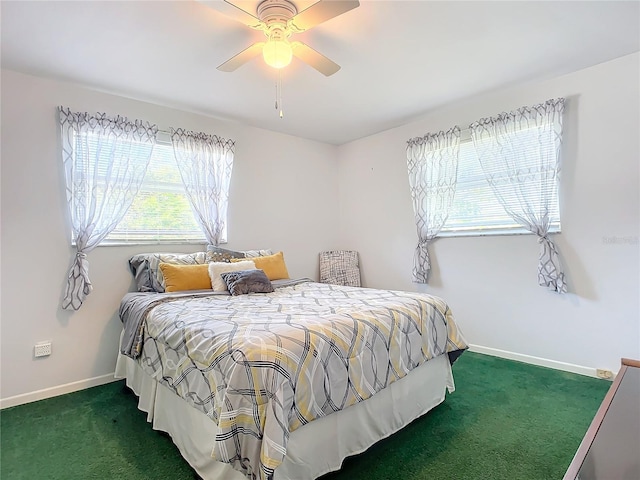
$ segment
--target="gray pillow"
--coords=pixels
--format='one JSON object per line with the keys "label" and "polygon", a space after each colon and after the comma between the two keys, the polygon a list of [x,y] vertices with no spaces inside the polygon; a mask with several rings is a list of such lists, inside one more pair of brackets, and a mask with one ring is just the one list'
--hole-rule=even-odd
{"label": "gray pillow", "polygon": [[206,252],[196,252],[191,254],[173,253],[147,253],[134,255],[129,260],[130,268],[134,276],[137,290],[140,292],[156,292],[161,293],[165,292],[165,286],[164,277],[159,267],[159,263],[165,263],[185,265],[193,265],[206,263]]}
{"label": "gray pillow", "polygon": [[270,293],[274,291],[273,285],[266,275],[263,270],[256,269],[245,270],[222,273],[221,277],[226,284],[229,291],[233,296],[251,293]]}

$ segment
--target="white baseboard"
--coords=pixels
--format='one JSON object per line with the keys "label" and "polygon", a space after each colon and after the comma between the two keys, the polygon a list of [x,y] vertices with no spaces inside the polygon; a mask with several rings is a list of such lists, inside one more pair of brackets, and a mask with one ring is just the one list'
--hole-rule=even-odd
{"label": "white baseboard", "polygon": [[36,391],[28,393],[0,399],[0,409],[11,407],[49,398],[86,389],[92,387],[106,384],[119,380],[114,377],[114,372],[108,374],[99,376],[66,384]]}
{"label": "white baseboard", "polygon": [[503,350],[477,345],[469,345],[469,351],[488,355],[517,361],[521,362],[550,368],[592,377],[598,378],[596,368],[581,366],[557,361]]}
{"label": "white baseboard", "polygon": [[[114,377],[115,372],[108,374],[62,385],[2,399],[0,399],[0,409],[6,408],[45,399],[117,381],[119,380]],[[597,373],[595,368],[571,364],[513,352],[477,345],[470,344],[469,351],[517,361],[597,378]]]}

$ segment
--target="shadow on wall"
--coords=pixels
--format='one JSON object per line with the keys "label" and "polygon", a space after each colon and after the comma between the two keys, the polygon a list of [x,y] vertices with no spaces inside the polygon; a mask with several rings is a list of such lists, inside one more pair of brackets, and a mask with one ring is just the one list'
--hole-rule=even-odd
{"label": "shadow on wall", "polygon": [[594,287],[590,279],[582,261],[573,248],[568,244],[559,245],[560,242],[555,241],[564,271],[567,284],[568,293],[567,297],[571,300],[572,303],[577,304],[580,297],[588,300],[597,301],[598,297]]}
{"label": "shadow on wall", "polygon": [[120,336],[122,329],[122,323],[119,316],[119,304],[117,309],[111,316],[103,331],[96,356],[96,360],[92,370],[92,376],[98,376],[104,374],[105,359],[112,358],[112,368],[110,372],[115,372],[117,355],[120,347]]}
{"label": "shadow on wall", "polygon": [[[574,217],[572,210],[567,211],[565,199],[575,198],[575,183],[577,160],[579,123],[580,119],[579,112],[579,95],[566,96],[565,109],[563,123],[563,131],[561,157],[560,190],[559,189],[560,200],[561,218]],[[556,245],[565,274],[568,292],[567,298],[571,299],[572,303],[576,304],[580,297],[594,301],[598,299],[596,292],[580,257],[568,243],[563,242],[564,235],[551,236]],[[568,155],[571,151],[574,155]]]}
{"label": "shadow on wall", "polygon": [[[431,242],[431,246],[426,248],[429,248],[429,256],[431,265],[431,269],[428,276],[428,283],[429,287],[434,288],[442,288],[443,286],[441,272],[438,261],[437,256],[433,252],[433,244],[439,239],[437,238]],[[412,269],[413,267],[413,258],[412,260]]]}

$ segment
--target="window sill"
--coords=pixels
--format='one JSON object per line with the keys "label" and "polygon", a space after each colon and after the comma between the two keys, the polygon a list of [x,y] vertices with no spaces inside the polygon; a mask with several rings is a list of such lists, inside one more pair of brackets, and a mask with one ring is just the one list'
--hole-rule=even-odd
{"label": "window sill", "polygon": [[[104,241],[96,247],[112,247],[135,246],[171,245],[201,245],[205,246],[209,244],[208,241],[203,239],[204,240],[174,240],[152,241]],[[72,242],[72,246],[76,246],[76,241]],[[225,244],[228,242],[220,242],[220,244]]]}
{"label": "window sill", "polygon": [[[531,232],[523,229],[489,229],[485,230],[478,230],[456,231],[441,231],[435,238],[458,237],[473,237],[496,236],[504,236],[527,235],[535,235]],[[557,234],[561,233],[561,228],[553,228],[549,230],[549,234]]]}

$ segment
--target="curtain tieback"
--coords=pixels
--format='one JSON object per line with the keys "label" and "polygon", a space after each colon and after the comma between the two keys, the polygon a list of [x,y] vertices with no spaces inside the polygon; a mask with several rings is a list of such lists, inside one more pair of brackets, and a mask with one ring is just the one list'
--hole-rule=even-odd
{"label": "curtain tieback", "polygon": [[427,256],[428,258],[428,245],[432,242],[429,240],[425,240],[427,241],[419,241],[417,245],[417,251],[422,252],[422,254]]}
{"label": "curtain tieback", "polygon": [[547,243],[551,242],[550,238],[549,238],[548,234],[537,234],[538,236],[538,243],[541,244],[546,241]]}
{"label": "curtain tieback", "polygon": [[74,264],[78,266],[79,270],[78,272],[74,272],[74,268],[72,267],[69,273],[69,278],[73,277],[79,273],[81,276],[85,278],[85,282],[90,285],[90,282],[88,276],[88,265],[87,254],[84,252],[80,251],[75,253],[75,257]]}

